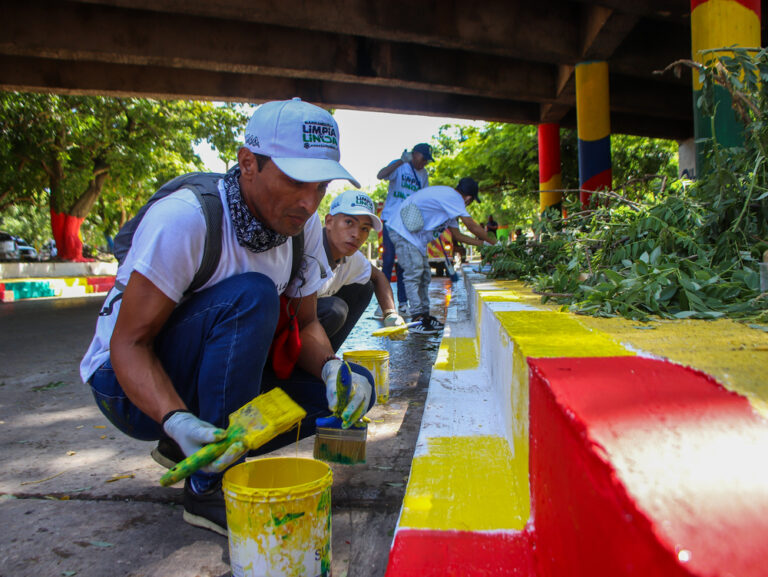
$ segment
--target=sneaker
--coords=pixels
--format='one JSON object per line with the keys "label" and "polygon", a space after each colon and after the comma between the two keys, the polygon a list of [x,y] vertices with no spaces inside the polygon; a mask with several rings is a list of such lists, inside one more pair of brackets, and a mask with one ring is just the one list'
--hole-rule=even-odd
{"label": "sneaker", "polygon": [[373,318],[378,320],[382,320],[384,317],[383,312],[381,308],[381,306],[378,306],[376,310],[373,314]]}
{"label": "sneaker", "polygon": [[398,308],[398,313],[404,318],[408,316],[408,309],[407,302],[400,302]]}
{"label": "sneaker", "polygon": [[184,510],[183,517],[184,521],[196,527],[207,529],[226,537],[228,536],[226,517],[226,508],[220,481],[206,492],[198,494],[193,491],[189,479],[186,479],[184,487],[184,496],[183,500]]}
{"label": "sneaker", "polygon": [[409,331],[418,334],[430,335],[439,333],[441,329],[435,326],[429,316],[424,316],[411,319],[415,321],[421,320],[421,323],[415,326],[409,328]]}
{"label": "sneaker", "polygon": [[429,315],[428,314],[428,318],[435,327],[441,330],[444,328],[444,323],[440,322],[436,317]]}
{"label": "sneaker", "polygon": [[157,446],[151,451],[152,458],[159,464],[167,469],[171,469],[179,462],[186,458],[183,452],[175,441],[169,437],[164,436],[159,439]]}

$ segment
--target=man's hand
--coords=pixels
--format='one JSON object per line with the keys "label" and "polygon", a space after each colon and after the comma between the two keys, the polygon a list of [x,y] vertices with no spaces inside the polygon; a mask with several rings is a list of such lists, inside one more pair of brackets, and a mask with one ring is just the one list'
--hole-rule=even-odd
{"label": "man's hand", "polygon": [[326,387],[326,396],[329,408],[335,415],[340,416],[343,422],[342,427],[346,429],[359,420],[367,412],[373,392],[373,383],[363,376],[350,371],[351,383],[349,387],[349,393],[344,406],[339,406],[339,398],[337,390],[337,379],[344,363],[337,359],[331,359],[324,364],[321,375]]}
{"label": "man's hand", "polygon": [[[406,324],[404,319],[395,311],[388,311],[383,319],[383,323],[385,327],[389,327],[400,326]],[[407,337],[407,331],[402,331],[402,332],[389,335],[390,340],[400,341],[401,340],[405,340]]]}
{"label": "man's hand", "polygon": [[401,157],[401,161],[406,164],[411,162],[412,160],[412,153],[405,149],[402,154]]}
{"label": "man's hand", "polygon": [[226,437],[226,431],[215,426],[198,418],[190,412],[176,412],[164,422],[163,429],[168,436],[175,440],[186,456],[189,456],[196,452],[206,444],[222,440]]}
{"label": "man's hand", "polygon": [[[172,415],[163,426],[165,433],[176,441],[184,453],[188,457],[208,443],[224,440],[227,435],[226,431],[200,419],[188,412],[179,412]],[[247,450],[244,444],[238,441],[231,444],[223,454],[210,464],[201,469],[207,472],[222,472],[239,459]]]}

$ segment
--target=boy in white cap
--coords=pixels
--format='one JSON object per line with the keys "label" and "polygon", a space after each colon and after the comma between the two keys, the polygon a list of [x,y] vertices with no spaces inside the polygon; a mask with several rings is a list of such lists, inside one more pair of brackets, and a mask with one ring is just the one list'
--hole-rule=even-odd
{"label": "boy in white cap", "polygon": [[328,336],[334,351],[338,350],[360,318],[375,293],[383,313],[385,326],[404,325],[404,321],[395,308],[393,293],[389,281],[380,270],[372,266],[359,249],[367,239],[371,230],[382,231],[382,222],[376,214],[373,200],[360,190],[347,190],[335,198],[325,219],[323,238],[327,258],[334,273],[318,291],[318,317]]}
{"label": "boy in white cap", "polygon": [[[116,287],[108,295],[98,319],[95,336],[81,364],[81,377],[90,385],[99,408],[116,427],[133,438],[160,441],[152,456],[167,467],[198,450],[201,446],[223,438],[229,414],[272,387],[280,386],[309,413],[300,434],[313,434],[315,417],[328,415],[336,404],[336,374],[341,364],[316,316],[316,292],[326,279],[328,264],[322,242],[322,229],[316,210],[331,179],[345,179],[359,185],[340,164],[338,125],[327,111],[297,99],[262,104],[254,113],[245,130],[245,145],[238,150],[238,164],[224,175],[208,175],[209,186],[184,186],[148,205],[132,235],[126,257],[118,269]],[[244,457],[244,446],[235,444],[206,470],[193,474],[184,485],[184,519],[192,524],[227,535],[226,516],[221,486],[222,471]],[[297,321],[301,343],[290,351],[297,366],[288,379],[278,378],[268,356],[282,311],[289,322]],[[352,396],[342,412],[346,425],[355,422],[372,406],[375,396],[373,378],[363,367],[353,366]],[[201,286],[192,285],[206,260],[211,229],[220,233],[218,260]],[[202,194],[218,203],[221,217],[209,223]],[[293,254],[304,254],[296,278],[290,278]],[[282,444],[297,440],[294,432]]]}

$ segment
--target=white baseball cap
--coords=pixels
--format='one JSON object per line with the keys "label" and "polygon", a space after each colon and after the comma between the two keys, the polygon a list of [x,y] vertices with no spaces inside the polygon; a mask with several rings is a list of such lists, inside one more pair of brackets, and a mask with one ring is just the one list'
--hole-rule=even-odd
{"label": "white baseball cap", "polygon": [[338,214],[357,215],[362,215],[369,216],[373,224],[373,228],[379,233],[382,229],[382,222],[376,214],[374,204],[370,197],[360,190],[349,189],[335,197],[331,203],[329,214],[334,215]]}
{"label": "white baseball cap", "polygon": [[267,102],[258,107],[247,124],[244,137],[244,146],[255,153],[270,157],[279,169],[288,176],[301,182],[319,182],[340,179],[347,179],[355,186],[360,187],[359,182],[345,169],[340,165],[339,136],[338,126],[332,115],[322,108],[302,101],[298,97],[290,100]]}

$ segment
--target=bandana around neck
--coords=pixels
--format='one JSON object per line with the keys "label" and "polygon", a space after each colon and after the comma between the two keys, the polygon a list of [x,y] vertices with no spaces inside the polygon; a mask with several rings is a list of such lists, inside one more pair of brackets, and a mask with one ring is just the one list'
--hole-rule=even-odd
{"label": "bandana around neck", "polygon": [[260,222],[252,215],[242,197],[239,183],[240,171],[239,166],[235,166],[227,172],[223,180],[231,219],[238,242],[243,247],[253,252],[258,253],[264,252],[285,243],[289,237],[273,231]]}

